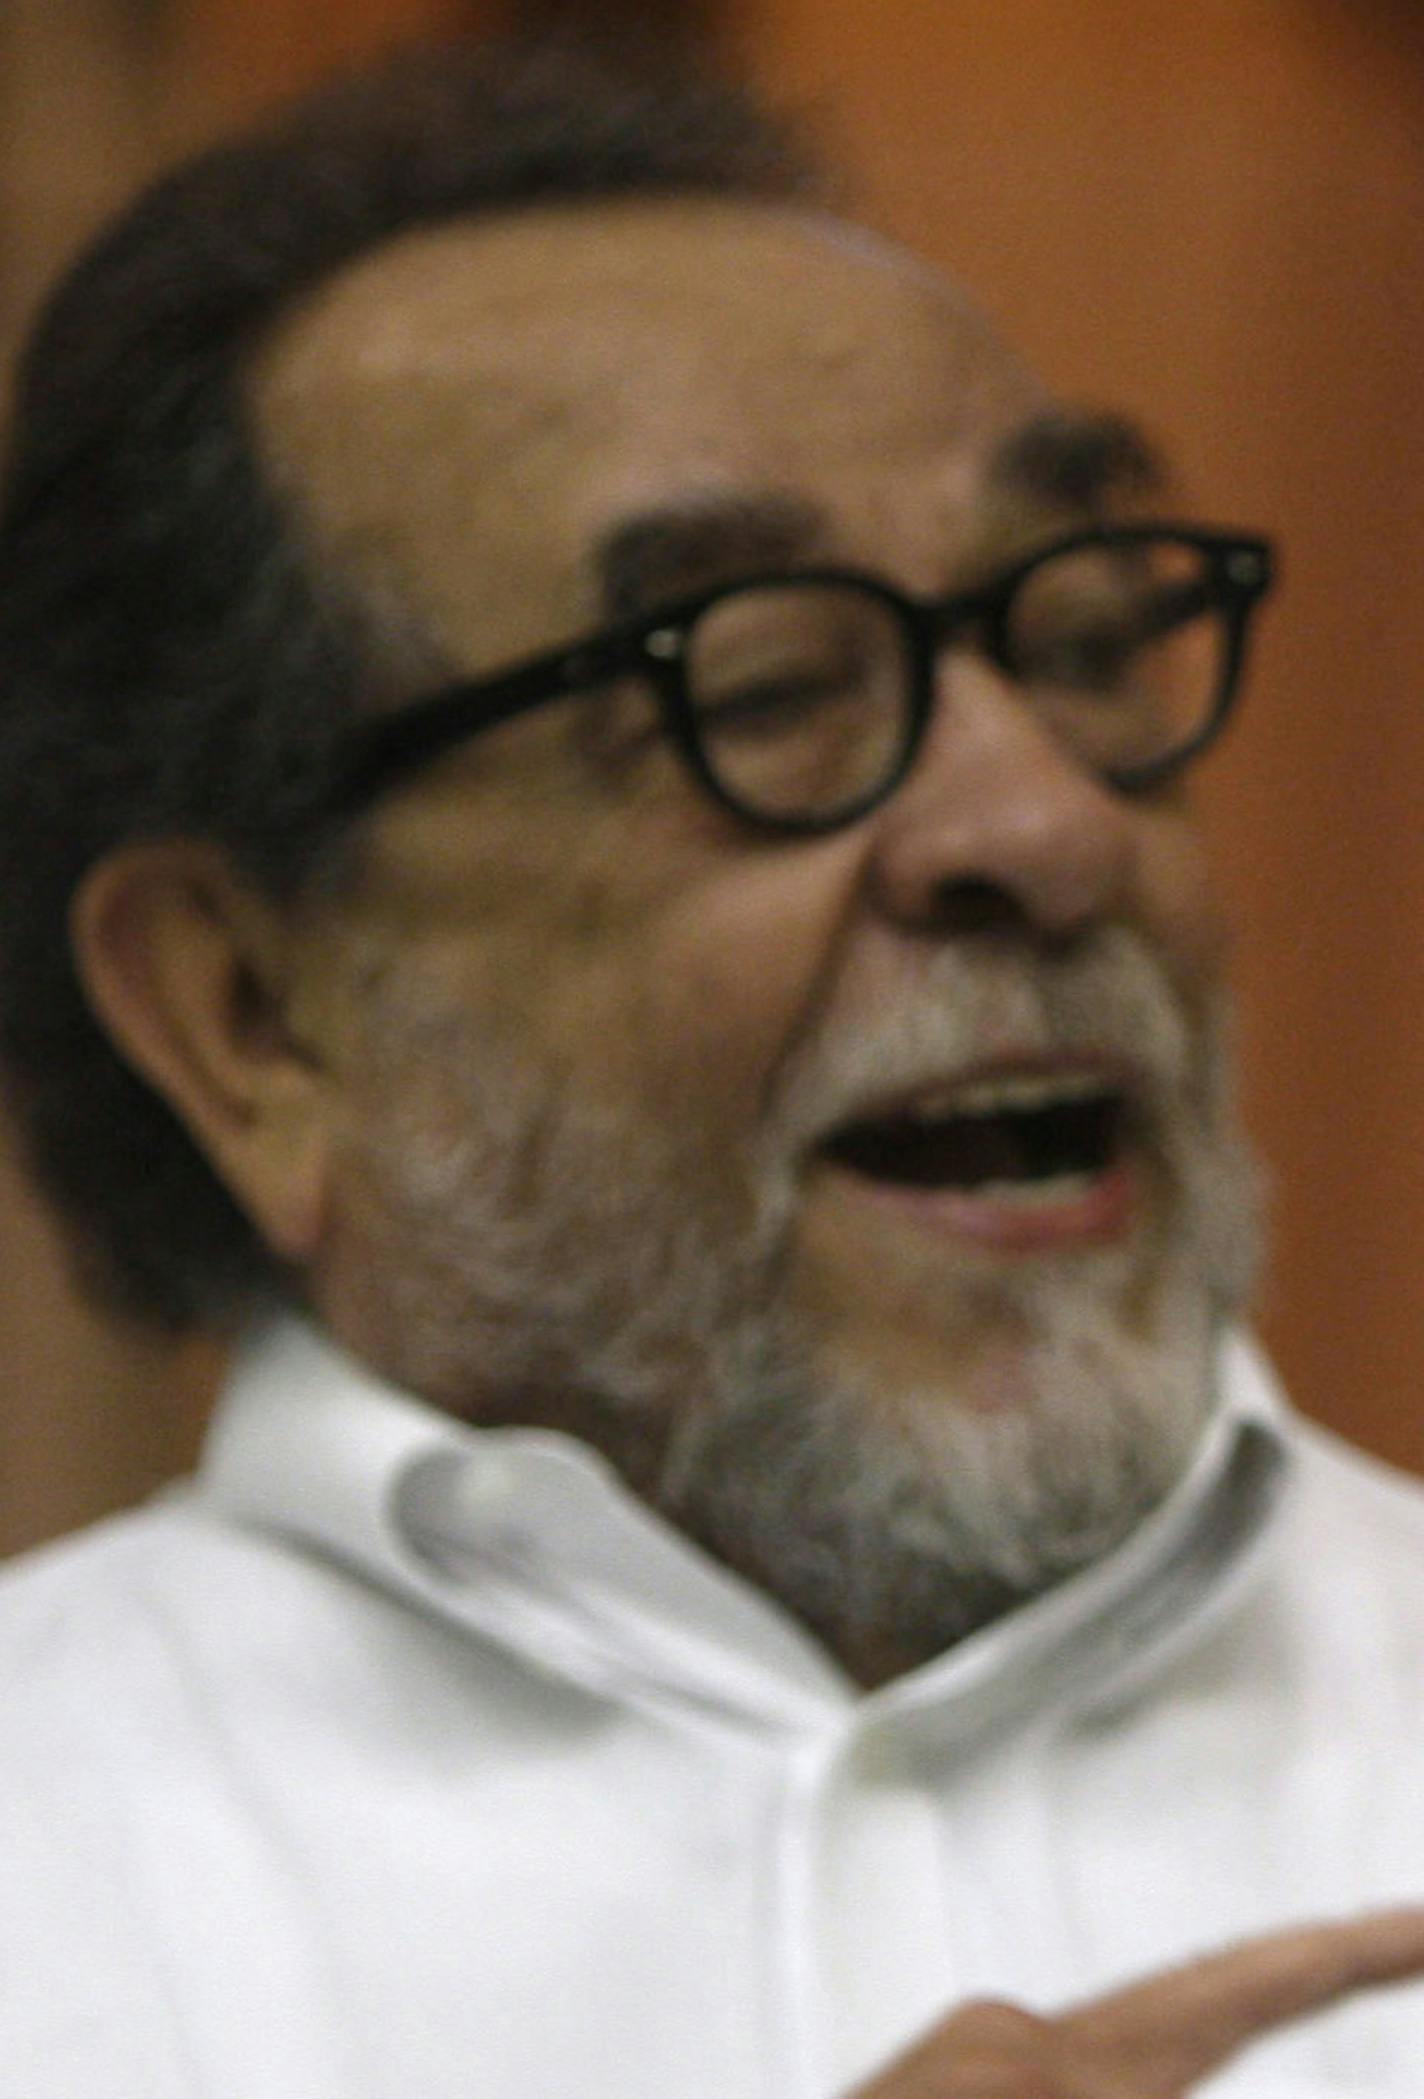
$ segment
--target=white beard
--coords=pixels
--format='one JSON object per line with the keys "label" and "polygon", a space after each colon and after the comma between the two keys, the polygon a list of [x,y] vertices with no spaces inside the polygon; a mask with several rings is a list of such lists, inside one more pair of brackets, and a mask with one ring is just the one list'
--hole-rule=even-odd
{"label": "white beard", "polygon": [[[868,1024],[824,1023],[789,1061],[765,1125],[740,1149],[688,1113],[673,1133],[631,1103],[615,1112],[549,1072],[527,1046],[493,1042],[401,965],[384,972],[369,1005],[367,1056],[374,1088],[351,1167],[365,1221],[363,1343],[390,1376],[472,1420],[564,1426],[605,1452],[639,1492],[711,1551],[769,1591],[845,1658],[880,1652],[908,1667],[1113,1548],[1183,1473],[1212,1409],[1216,1341],[1255,1272],[1256,1178],[1234,1122],[1219,1023],[1192,1026],[1144,942],[1114,931],[1066,959],[945,952],[891,1009],[879,996]],[[956,1404],[956,1362],[947,1359],[943,1383],[890,1391],[869,1365],[837,1359],[809,1326],[792,1288],[798,1162],[808,1139],[862,1100],[983,1059],[1000,1039],[1054,1053],[1107,1046],[1146,1062],[1153,1077],[1149,1140],[1170,1208],[1141,1244],[1021,1262],[971,1286],[988,1317],[1017,1333],[1014,1404],[987,1409]]]}

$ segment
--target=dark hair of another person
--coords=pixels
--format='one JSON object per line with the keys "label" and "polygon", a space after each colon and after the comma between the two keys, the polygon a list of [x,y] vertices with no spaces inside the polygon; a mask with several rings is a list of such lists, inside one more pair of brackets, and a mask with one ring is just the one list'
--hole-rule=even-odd
{"label": "dark hair of another person", "polygon": [[81,1274],[111,1304],[173,1328],[230,1322],[247,1306],[293,1287],[166,1105],[119,1057],[92,1016],[73,969],[66,924],[76,884],[99,856],[126,839],[180,835],[212,838],[271,896],[293,898],[332,848],[320,811],[334,738],[353,714],[391,700],[376,623],[306,559],[256,459],[244,406],[243,371],[253,346],[303,295],[354,258],[412,228],[555,201],[703,193],[785,200],[819,193],[819,178],[785,130],[734,88],[676,65],[655,69],[549,42],[530,48],[468,44],[416,50],[326,89],[255,136],[211,152],[160,181],[78,262],[44,311],[20,367],[0,517],[0,1061],[31,1164],[70,1228]]}

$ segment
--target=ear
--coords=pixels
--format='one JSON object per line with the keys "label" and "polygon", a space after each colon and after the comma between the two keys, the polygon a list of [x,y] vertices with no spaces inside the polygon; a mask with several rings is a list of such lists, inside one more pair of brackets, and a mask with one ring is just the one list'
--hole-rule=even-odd
{"label": "ear", "polygon": [[330,1156],[330,1091],[320,1057],[296,1032],[291,1017],[299,1000],[303,947],[287,915],[241,880],[220,850],[198,841],[162,840],[124,847],[92,869],[75,898],[71,936],[80,974],[95,1011],[126,1058],[168,1103],[279,1257],[300,1265],[312,1260],[322,1237]]}

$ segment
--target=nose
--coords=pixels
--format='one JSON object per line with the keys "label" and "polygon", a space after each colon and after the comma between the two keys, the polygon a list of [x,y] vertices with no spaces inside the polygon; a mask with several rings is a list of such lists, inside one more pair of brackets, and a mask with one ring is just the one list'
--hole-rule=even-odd
{"label": "nose", "polygon": [[981,659],[952,653],[943,662],[935,712],[909,778],[878,814],[869,876],[880,908],[906,927],[944,933],[1030,932],[1042,938],[1064,939],[1124,912],[1137,880],[1140,814],[1128,800],[1088,769],[1031,710],[1015,687]]}

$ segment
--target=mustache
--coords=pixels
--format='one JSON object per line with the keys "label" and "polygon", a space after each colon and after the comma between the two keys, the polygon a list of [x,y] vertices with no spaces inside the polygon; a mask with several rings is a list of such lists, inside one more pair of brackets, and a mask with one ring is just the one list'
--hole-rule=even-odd
{"label": "mustache", "polygon": [[1148,1110],[1164,1113],[1191,1090],[1198,1076],[1200,1023],[1149,941],[1126,927],[1103,929],[1068,950],[1044,954],[1006,943],[945,946],[907,965],[890,981],[841,987],[788,1054],[769,1098],[764,1128],[773,1151],[783,1158],[806,1148],[877,1103],[954,1083],[993,1065],[1063,1060],[1100,1064]]}

